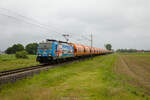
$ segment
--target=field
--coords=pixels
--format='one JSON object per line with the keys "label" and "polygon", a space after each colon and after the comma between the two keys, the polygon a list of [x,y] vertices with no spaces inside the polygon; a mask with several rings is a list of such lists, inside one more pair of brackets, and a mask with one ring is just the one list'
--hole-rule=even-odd
{"label": "field", "polygon": [[[148,81],[147,77],[148,69],[144,69],[149,67],[148,66],[150,57],[150,54],[112,54],[110,55],[95,57],[95,58],[82,61],[74,62],[70,64],[66,64],[46,71],[41,72],[40,74],[30,78],[18,81],[16,83],[12,84],[8,84],[0,86],[1,89],[0,94],[0,99],[5,100],[148,100],[150,99],[146,91],[149,91],[146,89],[138,86],[146,86],[147,88],[147,85],[140,84],[136,84],[137,81],[142,83],[141,79],[146,81],[144,81],[144,83]],[[129,64],[131,64],[130,67],[126,65],[124,67],[124,63]],[[144,66],[140,70],[136,71],[140,66]],[[138,64],[142,64],[138,62],[146,62],[142,65]],[[125,67],[131,68],[133,66],[136,68],[128,69]],[[133,77],[130,73],[130,70],[133,75]],[[135,75],[132,73],[136,73]],[[133,65],[136,64],[136,66]],[[143,74],[140,73],[142,72]],[[137,77],[139,76],[140,78]],[[141,78],[144,77],[146,78]]]}
{"label": "field", "polygon": [[143,54],[139,53],[140,54],[136,53],[138,54],[120,54],[118,57],[117,66],[116,64],[115,72],[119,74],[122,74],[129,78],[129,80],[127,80],[127,82],[136,87],[140,87],[145,93],[145,94],[150,95],[150,76],[149,78],[150,74],[150,54],[148,53]]}
{"label": "field", "polygon": [[25,67],[40,64],[38,63],[37,63],[35,59],[36,59],[36,55],[28,55],[28,59],[18,59],[14,56],[16,55],[0,55],[0,71],[9,70],[10,69],[21,68]]}

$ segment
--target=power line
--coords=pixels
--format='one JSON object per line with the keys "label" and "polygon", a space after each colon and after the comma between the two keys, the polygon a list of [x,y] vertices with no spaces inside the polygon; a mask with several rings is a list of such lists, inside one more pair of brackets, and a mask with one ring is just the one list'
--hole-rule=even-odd
{"label": "power line", "polygon": [[66,40],[67,43],[69,40],[69,34],[62,34],[62,35]]}
{"label": "power line", "polygon": [[[29,24],[31,24],[31,23],[41,28],[47,29],[46,30],[52,31],[59,34],[63,34],[61,32],[59,32],[53,29],[53,30],[48,28],[50,26],[46,26],[46,25],[42,24],[36,20],[28,17],[27,17],[16,12],[10,10],[5,8],[0,8],[1,10],[4,10],[12,13],[15,14],[15,17],[16,19],[20,19],[20,18],[17,17],[17,16],[20,16],[21,17],[21,19],[24,19],[24,21],[27,21],[27,19]],[[14,16],[11,16],[11,15],[6,15],[10,17],[10,16],[12,17],[14,17]],[[30,23],[29,23],[29,20],[30,20]],[[16,15],[18,15],[16,16]],[[10,14],[10,13],[9,13]],[[32,21],[32,22],[31,21]],[[36,22],[36,23],[35,23]],[[46,26],[46,27],[45,26]]]}
{"label": "power line", "polygon": [[[10,18],[17,20],[21,20],[17,18],[9,15],[3,14],[0,13],[0,15],[5,16],[9,18]],[[26,22],[25,23],[37,26],[41,28],[44,28],[42,27],[32,23]],[[47,34],[49,34],[48,32]]]}
{"label": "power line", "polygon": [[91,46],[92,48],[93,46],[93,34],[91,32],[90,36],[91,40],[90,38]]}
{"label": "power line", "polygon": [[88,41],[90,41],[90,46],[93,47],[93,34],[91,32],[90,37],[90,39],[86,37],[83,35],[81,37]]}
{"label": "power line", "polygon": [[[28,24],[33,25],[39,28],[38,29],[40,29],[40,30],[38,30],[38,31],[40,31],[40,33],[44,33],[50,35],[50,37],[52,37],[52,38],[56,38],[56,37],[59,38],[61,36],[57,34],[55,34],[55,37],[54,37],[54,35],[53,35],[54,33],[52,33],[53,32],[42,27],[42,26],[39,26],[40,25],[34,24],[23,20],[23,22]],[[14,20],[22,20],[15,17],[14,16],[6,15],[6,14],[2,14],[0,13],[0,15],[8,17],[8,18],[14,19]],[[41,34],[41,36],[44,36]],[[47,32],[45,32],[46,30]],[[49,37],[49,36],[46,36]],[[18,29],[19,29],[19,28]],[[37,30],[36,30],[37,31]],[[56,35],[57,35],[57,36]]]}
{"label": "power line", "polygon": [[[18,20],[22,20],[22,18],[24,22],[38,27],[46,30],[49,32],[49,31],[52,32],[52,31],[59,34],[60,37],[61,35],[67,40],[65,41],[69,41],[69,38],[68,37],[72,34],[68,35],[70,34],[63,34],[65,33],[69,33],[67,32],[59,32],[55,30],[49,29],[49,26],[44,24],[42,24],[38,21],[34,19],[23,15],[18,13],[19,12],[15,12],[11,10],[4,8],[0,8],[2,10],[4,10],[12,13],[16,15],[15,16],[13,15],[14,16],[10,15],[2,14],[0,12],[0,15],[6,16],[10,18],[12,18]],[[89,39],[87,37],[83,36],[80,37],[83,38],[88,41],[91,41],[92,39],[93,38]],[[71,38],[77,41],[79,41],[79,39],[77,39]],[[71,33],[74,34],[76,33]],[[19,19],[18,17],[19,15]],[[47,34],[49,34],[48,32]]]}

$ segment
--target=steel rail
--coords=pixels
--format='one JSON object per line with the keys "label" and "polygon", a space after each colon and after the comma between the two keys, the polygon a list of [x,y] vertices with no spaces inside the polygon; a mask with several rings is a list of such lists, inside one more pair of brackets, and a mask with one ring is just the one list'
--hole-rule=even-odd
{"label": "steel rail", "polygon": [[36,69],[42,68],[47,66],[49,65],[38,65],[36,66],[27,67],[21,68],[13,69],[5,71],[1,71],[0,73],[0,77],[6,76],[11,74],[20,73],[18,72],[23,72]]}

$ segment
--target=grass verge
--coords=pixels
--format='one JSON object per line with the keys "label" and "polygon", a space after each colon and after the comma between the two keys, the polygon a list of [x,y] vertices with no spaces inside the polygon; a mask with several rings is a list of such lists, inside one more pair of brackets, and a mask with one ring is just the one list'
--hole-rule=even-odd
{"label": "grass verge", "polygon": [[37,65],[40,63],[36,62],[36,55],[28,55],[28,59],[18,59],[14,56],[16,55],[8,55],[4,54],[6,55],[0,55],[0,71],[3,71],[11,69],[20,68],[26,67],[30,66]]}
{"label": "grass verge", "polygon": [[120,77],[114,74],[112,70],[114,66],[117,57],[116,53],[111,55],[101,56],[91,59],[79,62],[75,62],[71,64],[63,65],[63,66],[51,69],[48,71],[44,71],[39,75],[35,75],[34,77],[26,79],[19,81],[14,84],[8,84],[1,86],[0,87],[1,88],[0,95],[0,99],[5,100],[148,100],[147,96],[143,97],[139,92],[138,96],[137,94],[131,91],[135,89],[129,85],[125,85],[121,83],[122,82],[116,80],[116,77]]}

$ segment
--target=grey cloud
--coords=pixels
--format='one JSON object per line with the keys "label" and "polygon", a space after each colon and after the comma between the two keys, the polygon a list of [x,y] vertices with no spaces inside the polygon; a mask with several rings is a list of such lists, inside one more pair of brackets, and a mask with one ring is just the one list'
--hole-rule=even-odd
{"label": "grey cloud", "polygon": [[[30,42],[39,42],[47,38],[54,38],[64,40],[60,33],[70,33],[71,37],[71,41],[78,43],[82,43],[87,45],[91,44],[87,40],[83,39],[82,41],[77,41],[83,35],[89,38],[89,35],[92,31],[94,38],[94,46],[101,48],[104,48],[104,43],[112,43],[114,49],[121,48],[129,48],[146,49],[150,49],[148,46],[150,42],[150,16],[149,12],[150,8],[149,5],[150,1],[148,0],[102,0],[54,0],[14,0],[12,1],[8,0],[0,0],[0,7],[3,7],[19,13],[25,16],[27,16],[37,20],[38,21],[47,25],[48,30],[43,28],[40,28],[35,25],[29,24],[25,20],[21,19],[16,20],[0,15],[0,36],[1,34],[0,40],[4,42],[0,42],[0,46],[2,50],[6,49],[6,48],[14,43],[23,43],[24,45]],[[10,14],[14,16],[16,15],[5,11],[0,10],[0,13],[6,14]]]}

